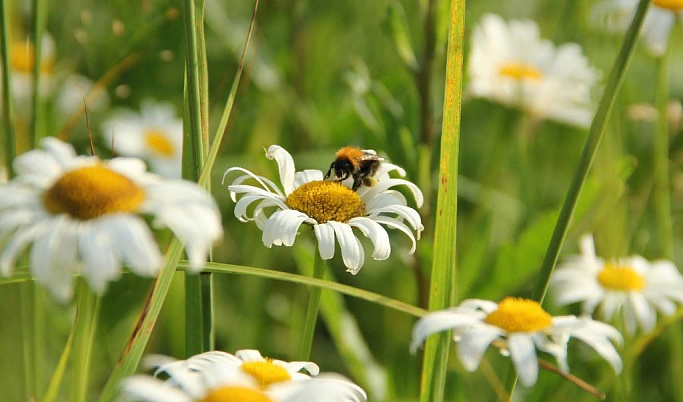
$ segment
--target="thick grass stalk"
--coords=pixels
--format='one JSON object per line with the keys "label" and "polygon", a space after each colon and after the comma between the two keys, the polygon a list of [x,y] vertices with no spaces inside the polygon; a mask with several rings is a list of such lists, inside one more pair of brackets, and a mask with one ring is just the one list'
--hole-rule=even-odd
{"label": "thick grass stalk", "polygon": [[[304,327],[303,329],[298,359],[302,361],[308,361],[310,357],[315,329],[320,305],[321,292],[321,288],[317,287],[311,287],[310,290]],[[324,262],[317,252],[314,251],[313,270],[313,279],[322,279],[325,271],[325,264]]]}
{"label": "thick grass stalk", "polygon": [[619,54],[610,73],[607,85],[590,128],[576,172],[564,201],[561,211],[541,267],[540,278],[532,297],[542,303],[546,294],[549,282],[558,259],[560,251],[567,234],[569,224],[577,204],[578,198],[591,166],[602,137],[618,93],[633,55],[635,47],[650,0],[640,0],[633,20],[626,34]]}
{"label": "thick grass stalk", "polygon": [[3,96],[2,103],[2,120],[4,124],[4,134],[5,138],[4,151],[4,155],[7,172],[10,178],[14,176],[12,167],[12,163],[16,155],[16,143],[14,129],[14,122],[13,101],[11,85],[11,70],[9,56],[9,20],[7,2],[6,0],[0,0],[0,21],[2,34],[2,38],[0,42],[0,51],[2,58],[2,92]]}
{"label": "thick grass stalk", "polygon": [[75,326],[72,367],[72,388],[70,399],[73,402],[81,402],[89,400],[87,396],[89,381],[90,363],[97,325],[100,308],[100,299],[94,295],[83,278],[80,278],[78,289],[78,313],[77,318],[74,324]]}
{"label": "thick grass stalk", "polygon": [[124,348],[100,396],[98,401],[110,401],[117,395],[120,380],[134,373],[141,358],[150,336],[153,330],[172,281],[176,267],[182,255],[183,246],[178,239],[174,237],[166,255],[166,262],[158,276],[142,309],[127,343]]}
{"label": "thick grass stalk", "polygon": [[[462,94],[464,23],[466,0],[451,0],[451,10],[450,14],[442,130],[439,181],[437,200],[433,258],[431,276],[429,311],[445,309],[455,303],[457,197],[457,183]],[[424,354],[420,398],[420,402],[437,402],[443,400],[450,339],[450,333],[441,333],[427,339]]]}
{"label": "thick grass stalk", "polygon": [[[183,172],[184,177],[194,181],[198,180],[208,147],[208,101],[207,94],[208,86],[206,70],[206,55],[203,38],[203,16],[204,0],[184,0],[184,18],[186,38],[186,58],[187,96],[188,120],[184,126],[189,129],[184,138],[191,140],[184,142],[184,154],[189,156],[191,168]],[[211,278],[201,278],[198,274],[186,273],[185,282],[186,286],[185,325],[185,355],[189,356],[210,350],[213,343],[212,338],[213,330],[211,298]]]}
{"label": "thick grass stalk", "polygon": [[30,129],[31,147],[35,149],[41,137],[39,130],[40,96],[40,84],[42,61],[42,38],[45,27],[47,16],[47,6],[45,0],[33,0],[33,37],[34,51],[33,58],[34,62],[33,69],[33,87]]}

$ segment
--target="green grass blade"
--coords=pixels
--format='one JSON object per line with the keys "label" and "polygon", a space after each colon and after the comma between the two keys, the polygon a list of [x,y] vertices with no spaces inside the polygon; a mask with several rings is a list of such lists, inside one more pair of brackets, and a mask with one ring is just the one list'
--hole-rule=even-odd
{"label": "green grass blade", "polygon": [[[320,279],[290,273],[260,268],[220,263],[210,262],[205,265],[204,271],[225,274],[237,274],[246,275],[295,283],[297,284],[321,288],[364,300],[391,309],[405,313],[416,317],[420,317],[426,314],[425,310],[415,306],[372,292],[346,285]],[[187,269],[188,265],[186,261],[181,261],[178,266],[181,269]]]}
{"label": "green grass blade", "polygon": [[[73,325],[70,331],[65,345],[45,395],[41,402],[52,402],[56,400],[59,392],[60,387],[66,371],[68,361],[71,354],[74,336],[76,331],[76,325]],[[78,320],[78,310],[76,314]]]}
{"label": "green grass blade", "polygon": [[[321,288],[317,287],[311,287],[309,291],[309,298],[304,326],[302,334],[300,348],[298,358],[301,361],[309,361],[317,319],[320,306]],[[318,253],[314,251],[312,277],[316,279],[322,279],[324,275],[326,265]]]}
{"label": "green grass blade", "polygon": [[10,178],[14,177],[14,173],[12,167],[12,163],[16,155],[16,143],[14,129],[14,122],[13,101],[11,85],[11,69],[9,59],[9,20],[7,2],[6,0],[0,0],[0,21],[2,33],[2,39],[0,42],[2,61],[2,92],[3,96],[2,103],[2,120],[4,124],[4,134],[5,138],[4,155],[7,171]]}
{"label": "green grass blade", "polygon": [[550,279],[554,270],[561,249],[582,188],[591,166],[602,137],[619,90],[623,82],[634,51],[639,34],[650,0],[640,0],[635,16],[627,32],[620,52],[609,76],[608,82],[588,134],[576,172],[564,201],[557,223],[541,267],[540,278],[532,297],[542,303],[545,297]]}
{"label": "green grass blade", "polygon": [[244,67],[247,52],[255,23],[256,15],[258,10],[259,0],[255,0],[254,7],[244,46],[237,70],[220,122],[212,143],[203,168],[199,178],[199,185],[206,186],[209,184],[213,167],[215,163],[218,152],[223,139],[232,110]]}
{"label": "green grass blade", "polygon": [[72,389],[70,397],[70,401],[80,402],[88,400],[87,395],[90,370],[90,359],[92,352],[98,317],[99,307],[99,298],[94,295],[83,278],[80,277],[78,291],[78,309],[77,318],[74,324],[75,327],[73,351]]}
{"label": "green grass blade", "polygon": [[166,262],[155,282],[148,298],[142,309],[129,340],[122,353],[100,396],[98,401],[110,401],[117,395],[120,380],[134,373],[138,365],[158,317],[172,280],[174,272],[184,248],[178,239],[174,238],[169,247],[166,257]]}
{"label": "green grass blade", "polygon": [[[457,197],[457,183],[463,72],[463,55],[465,0],[451,0],[447,55],[446,77],[443,112],[439,182],[437,200],[433,258],[431,276],[429,307],[430,311],[443,309],[452,305],[455,301]],[[424,352],[420,398],[420,402],[437,402],[443,400],[450,340],[450,333],[441,333],[427,339]]]}
{"label": "green grass blade", "polygon": [[45,0],[33,0],[33,32],[34,54],[33,79],[33,89],[30,128],[31,143],[32,148],[36,147],[41,137],[39,130],[40,96],[39,90],[40,86],[42,58],[42,38],[46,23],[47,17],[47,6]]}

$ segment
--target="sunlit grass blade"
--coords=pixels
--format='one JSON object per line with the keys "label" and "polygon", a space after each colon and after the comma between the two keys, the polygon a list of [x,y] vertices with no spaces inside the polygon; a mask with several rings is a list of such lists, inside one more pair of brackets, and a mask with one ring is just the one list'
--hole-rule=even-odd
{"label": "sunlit grass blade", "polygon": [[129,339],[116,364],[98,400],[103,401],[111,401],[118,392],[119,382],[125,377],[134,373],[137,367],[155,325],[171,283],[175,270],[184,248],[178,239],[174,237],[167,252],[165,265],[160,272],[140,313]]}
{"label": "sunlit grass blade", "polygon": [[[465,8],[466,0],[451,0],[450,11],[442,130],[439,181],[437,200],[432,268],[429,303],[429,311],[444,309],[452,305],[455,301],[457,198],[457,185],[460,127],[461,118]],[[421,402],[437,402],[443,400],[451,333],[442,333],[426,339],[419,397]]]}
{"label": "sunlit grass blade", "polygon": [[9,177],[12,178],[14,174],[12,167],[12,163],[16,155],[16,143],[14,129],[14,120],[13,101],[11,85],[11,70],[9,56],[9,20],[7,2],[6,0],[0,0],[0,20],[2,35],[2,39],[0,42],[2,61],[2,119],[4,126],[3,132],[5,137],[4,150],[5,163]]}
{"label": "sunlit grass blade", "polygon": [[569,225],[577,204],[579,196],[585,182],[606,126],[618,93],[625,78],[635,47],[650,0],[640,0],[634,19],[625,35],[621,50],[614,64],[596,114],[593,119],[581,156],[577,169],[566,196],[556,225],[541,267],[539,280],[532,297],[542,303],[545,297],[550,279],[552,275],[568,230]]}
{"label": "sunlit grass blade", "polygon": [[99,298],[92,293],[84,279],[80,278],[78,282],[78,314],[74,326],[76,327],[74,335],[74,341],[72,359],[72,388],[70,398],[71,401],[80,402],[89,400],[87,396],[90,374],[90,363],[100,308]]}
{"label": "sunlit grass blade", "polygon": [[33,69],[33,88],[30,129],[31,147],[35,148],[41,137],[39,130],[39,122],[41,105],[40,98],[40,84],[42,64],[42,40],[47,18],[47,6],[45,0],[33,0],[33,37],[34,51],[33,58],[34,62]]}
{"label": "sunlit grass blade", "polygon": [[[76,331],[76,327],[74,324],[70,331],[65,345],[51,380],[44,397],[41,401],[46,402],[52,402],[57,399],[63,378],[66,371],[68,361],[71,355],[74,336]],[[76,313],[76,319],[78,319],[78,310]]]}
{"label": "sunlit grass blade", "polygon": [[254,8],[246,38],[245,43],[236,72],[220,122],[212,141],[210,149],[203,167],[198,181],[201,186],[207,186],[210,181],[212,170],[228,124],[241,78],[245,63],[247,51],[254,27],[259,4],[259,0],[255,0],[254,4]]}

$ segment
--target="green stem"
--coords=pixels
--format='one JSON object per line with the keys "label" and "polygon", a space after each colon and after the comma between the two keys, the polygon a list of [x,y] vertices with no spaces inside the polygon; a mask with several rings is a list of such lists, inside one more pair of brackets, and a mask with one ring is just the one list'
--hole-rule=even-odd
{"label": "green stem", "polygon": [[90,363],[99,315],[100,307],[100,298],[94,295],[83,278],[79,278],[78,301],[78,313],[75,322],[75,327],[73,352],[73,386],[70,400],[76,402],[82,402],[87,400],[88,386],[90,370]]}
{"label": "green stem", "polygon": [[653,146],[654,174],[653,198],[658,238],[657,244],[660,248],[661,257],[669,259],[673,258],[672,223],[671,214],[669,166],[669,133],[668,110],[670,78],[670,46],[665,53],[657,62],[656,100],[655,100],[658,116]]}
{"label": "green stem", "polygon": [[36,397],[39,401],[44,390],[44,366],[46,361],[45,357],[47,354],[46,349],[47,339],[46,320],[45,289],[39,286],[35,286],[33,290],[33,334],[32,338],[33,342],[32,353]]}
{"label": "green stem", "polygon": [[184,0],[184,14],[186,45],[186,66],[189,107],[189,130],[191,134],[194,167],[194,171],[197,176],[204,164],[204,157],[205,159],[202,131],[202,111],[201,106],[199,61],[197,39],[197,31],[195,27],[196,16],[196,12],[194,0]]}
{"label": "green stem", "polygon": [[40,85],[42,58],[42,36],[45,28],[47,9],[45,0],[33,0],[33,31],[34,53],[33,80],[33,90],[30,129],[31,147],[35,148],[41,137],[39,130],[40,90]]}
{"label": "green stem", "polygon": [[541,268],[540,278],[532,297],[542,303],[546,294],[549,282],[559,256],[573,214],[581,191],[601,140],[618,92],[621,87],[634,52],[635,46],[650,0],[640,0],[635,16],[627,32],[620,52],[615,62],[597,112],[592,122],[589,132],[577,169],[565,199]]}
{"label": "green stem", "polygon": [[14,129],[13,110],[13,101],[11,85],[11,69],[9,59],[9,18],[6,0],[0,0],[0,21],[2,33],[2,39],[0,42],[0,51],[2,58],[2,92],[3,96],[2,105],[2,120],[4,124],[5,145],[4,147],[6,168],[10,178],[14,177],[12,163],[16,155],[16,145]]}
{"label": "green stem", "polygon": [[[466,0],[451,0],[446,67],[446,72],[441,143],[440,167],[436,214],[434,244],[429,301],[429,311],[439,310],[452,306],[455,301],[456,287],[456,237],[457,215],[457,182],[462,95],[465,12]],[[445,332],[427,339],[424,351],[420,398],[420,402],[438,402],[443,400],[450,343],[450,334]]]}
{"label": "green stem", "polygon": [[142,309],[127,343],[124,348],[112,373],[99,397],[99,401],[111,401],[117,393],[120,380],[129,375],[133,374],[138,365],[156,322],[169,289],[175,270],[183,251],[183,247],[178,239],[174,238],[169,247],[166,257],[166,263],[160,272]]}
{"label": "green stem", "polygon": [[26,394],[28,399],[33,399],[37,398],[36,385],[34,379],[35,372],[33,366],[35,360],[33,357],[35,352],[32,348],[33,345],[31,341],[33,329],[32,326],[32,312],[31,304],[33,300],[32,294],[35,287],[35,283],[24,283],[20,285],[21,327],[23,360],[24,366],[24,385]]}
{"label": "green stem", "polygon": [[[309,299],[306,316],[298,359],[302,361],[309,361],[313,341],[314,333],[317,321],[320,304],[321,292],[321,288],[317,287],[310,287]],[[313,273],[312,277],[315,279],[323,279],[325,268],[325,263],[316,251],[314,251]]]}
{"label": "green stem", "polygon": [[56,400],[64,375],[66,371],[67,363],[71,354],[74,336],[76,331],[76,325],[72,325],[67,341],[63,350],[56,368],[42,402],[52,402]]}

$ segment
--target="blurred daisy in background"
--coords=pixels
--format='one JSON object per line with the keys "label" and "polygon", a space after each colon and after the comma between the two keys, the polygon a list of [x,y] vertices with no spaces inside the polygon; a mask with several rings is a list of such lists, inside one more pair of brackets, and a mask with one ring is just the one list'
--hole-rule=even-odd
{"label": "blurred daisy in background", "polygon": [[635,256],[606,261],[596,256],[593,236],[587,235],[580,240],[580,255],[573,256],[560,266],[553,275],[551,285],[557,304],[565,305],[581,301],[584,313],[592,313],[599,306],[604,317],[608,322],[621,310],[626,332],[634,334],[638,325],[645,331],[652,329],[656,323],[658,309],[663,315],[671,315],[676,311],[676,303],[683,303],[683,278],[673,263],[665,260],[650,262],[640,256]]}
{"label": "blurred daisy in background", "polygon": [[143,161],[132,158],[117,158],[110,160],[101,160],[95,157],[77,156],[71,146],[54,138],[45,138],[42,142],[43,150],[32,150],[15,159],[14,166],[17,176],[7,184],[0,187],[0,268],[4,276],[10,275],[18,258],[26,247],[32,243],[29,258],[31,272],[38,282],[49,289],[55,298],[65,301],[71,298],[73,274],[82,274],[95,293],[102,294],[110,281],[120,278],[122,263],[139,275],[155,276],[163,263],[162,256],[143,215],[153,215],[152,226],[167,227],[184,243],[191,267],[196,270],[203,267],[210,245],[222,235],[220,214],[212,197],[194,183],[183,181],[169,181],[147,172]]}
{"label": "blurred daisy in background", "polygon": [[591,66],[578,44],[572,43],[556,46],[540,37],[538,25],[532,20],[514,20],[507,22],[497,15],[486,14],[474,30],[468,69],[470,80],[467,89],[471,95],[500,103],[506,106],[520,109],[538,120],[548,119],[581,127],[589,127],[597,107],[592,96],[600,77],[600,72]]}
{"label": "blurred daisy in background", "polygon": [[[35,51],[33,42],[26,40],[13,41],[10,45],[10,52],[9,57],[11,72],[11,85],[12,93],[17,102],[21,104],[28,104],[33,94],[33,72],[35,63],[34,56]],[[54,88],[55,58],[55,43],[50,34],[44,34],[41,43],[41,61],[40,65],[41,75],[39,93],[42,97],[48,96]]]}
{"label": "blurred daisy in background", "polygon": [[[246,174],[235,179],[228,187],[232,200],[236,202],[234,214],[242,222],[254,221],[263,232],[262,241],[266,247],[293,245],[300,227],[304,223],[312,226],[317,238],[320,257],[325,260],[333,258],[337,241],[340,246],[343,261],[348,271],[355,275],[361,268],[364,262],[364,249],[352,228],[357,229],[374,244],[372,257],[377,260],[385,260],[390,256],[391,248],[388,233],[382,225],[402,232],[408,236],[412,243],[410,254],[415,251],[416,241],[423,229],[419,213],[408,205],[405,197],[392,187],[404,186],[412,193],[418,208],[423,204],[423,194],[416,185],[406,180],[390,177],[389,172],[395,171],[401,176],[406,176],[403,169],[390,163],[383,162],[374,178],[378,180],[374,187],[363,186],[355,192],[350,189],[350,184],[323,180],[323,172],[319,170],[307,170],[296,172],[292,157],[286,150],[276,145],[271,145],[266,154],[267,159],[275,159],[278,164],[282,189],[265,177],[258,176],[245,169],[238,167],[228,169],[223,178],[232,172],[240,171]],[[255,180],[259,186],[242,184],[249,179]],[[256,204],[250,216],[248,210],[252,204]],[[269,215],[265,213],[267,209],[275,210]]]}
{"label": "blurred daisy in background", "polygon": [[[278,401],[297,402],[357,402],[366,401],[367,397],[363,389],[340,375],[332,374],[319,374],[319,367],[313,362],[287,362],[262,357],[258,350],[240,350],[234,355],[219,351],[206,352],[184,360],[161,359],[166,361],[151,365],[156,366],[155,377],[165,377],[164,381],[153,377],[140,375],[131,377],[123,381],[121,394],[125,400],[170,402],[175,401],[235,401],[274,402]],[[159,360],[160,356],[152,359]]]}
{"label": "blurred daisy in background", "polygon": [[538,374],[538,362],[536,350],[546,352],[554,356],[561,371],[568,372],[567,355],[567,346],[570,338],[574,337],[586,343],[605,359],[617,373],[621,371],[622,365],[620,357],[612,342],[621,344],[623,338],[615,328],[587,317],[565,316],[552,317],[536,301],[518,298],[507,298],[499,303],[490,301],[471,299],[463,301],[458,307],[427,314],[418,321],[413,329],[411,348],[413,354],[429,335],[442,331],[453,330],[453,340],[458,343],[458,355],[464,367],[469,371],[476,370],[486,350],[491,343],[500,348],[502,354],[510,356],[521,381],[527,387],[535,384]]}
{"label": "blurred daisy in background", "polygon": [[174,106],[170,103],[156,102],[151,100],[147,100],[142,103],[140,113],[130,110],[120,111],[102,124],[102,131],[107,145],[112,147],[116,154],[142,158],[149,162],[151,170],[167,178],[180,178],[182,166],[182,136],[183,130],[182,119],[177,116]]}
{"label": "blurred daisy in background", "polygon": [[[649,9],[642,27],[641,34],[648,49],[653,55],[658,57],[664,55],[668,46],[668,43],[677,20],[683,21],[683,0],[653,0]],[[639,0],[604,0],[594,7],[592,13],[592,21],[599,28],[609,32],[625,32],[633,19]]]}

